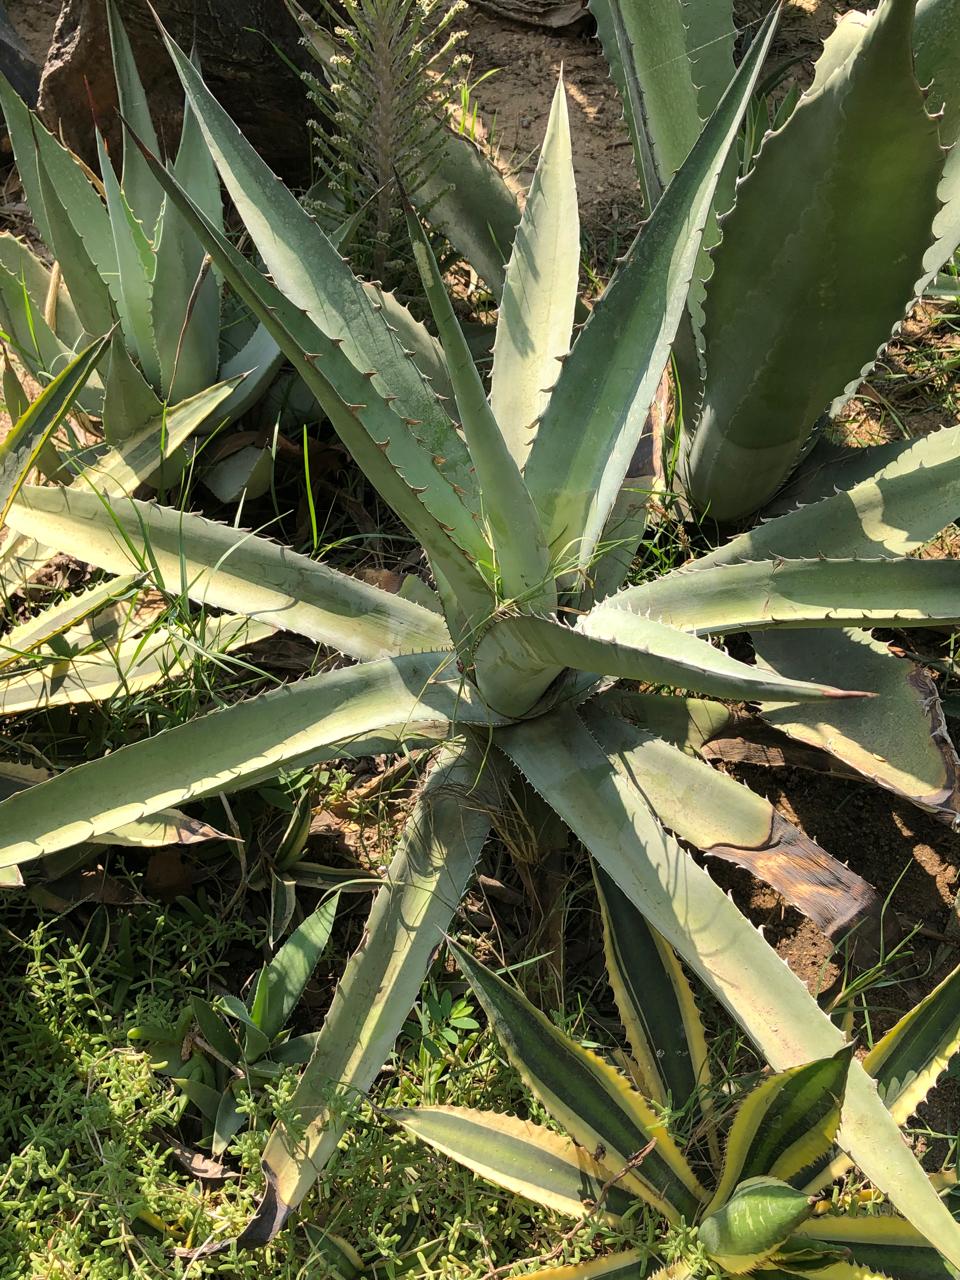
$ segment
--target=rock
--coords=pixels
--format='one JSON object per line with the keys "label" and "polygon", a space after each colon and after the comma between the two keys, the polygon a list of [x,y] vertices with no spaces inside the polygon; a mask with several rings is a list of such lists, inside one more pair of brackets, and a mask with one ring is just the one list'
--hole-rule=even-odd
{"label": "rock", "polygon": [[[303,86],[284,58],[305,69],[311,62],[299,43],[298,30],[280,0],[155,0],[162,21],[184,48],[196,43],[206,82],[253,144],[280,174],[294,181],[309,173],[308,107]],[[94,114],[116,147],[119,141],[104,0],[22,0],[5,0],[9,18],[35,56],[46,38],[49,49],[39,52],[43,63],[38,108],[45,123],[90,163],[95,160]],[[118,0],[163,145],[174,148],[180,127],[182,92],[145,0]]]}

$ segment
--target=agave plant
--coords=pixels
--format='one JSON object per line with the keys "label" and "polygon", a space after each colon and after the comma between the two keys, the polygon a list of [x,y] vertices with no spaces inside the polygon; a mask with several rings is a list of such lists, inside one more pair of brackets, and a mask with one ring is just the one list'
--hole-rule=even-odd
{"label": "agave plant", "polygon": [[[464,890],[514,770],[529,782],[781,1072],[840,1051],[844,1036],[676,837],[771,868],[785,848],[826,872],[826,897],[846,901],[835,865],[760,799],[682,750],[705,714],[723,705],[655,694],[656,710],[611,686],[618,678],[725,699],[818,708],[872,693],[782,675],[734,657],[708,638],[745,630],[954,623],[960,611],[960,564],[908,557],[955,515],[960,488],[957,430],[919,441],[871,478],[773,522],[684,569],[623,589],[649,483],[633,463],[685,303],[703,228],[777,20],[771,12],[723,98],[569,351],[580,252],[565,97],[558,89],[537,173],[507,270],[488,402],[418,222],[410,227],[444,349],[411,323],[406,344],[315,223],[243,139],[179,47],[167,41],[197,122],[270,277],[238,253],[146,146],[143,159],[235,293],[253,310],[317,397],[360,468],[424,548],[436,594],[419,581],[421,603],[385,593],[252,534],[130,498],[105,503],[83,489],[23,488],[8,517],[18,534],[70,549],[110,573],[144,567],[196,600],[288,628],[359,660],[191,721],[46,780],[0,804],[1,865],[21,865],[165,806],[244,785],[324,759],[434,743],[437,754],[372,909],[363,944],[348,964],[289,1113],[265,1149],[266,1198],[241,1240],[252,1245],[273,1235],[335,1151],[343,1128],[342,1098],[369,1087],[393,1044]],[[908,1150],[866,1071],[850,1065],[838,1142],[863,1171],[949,1260],[960,1263],[960,1230]],[[886,0],[875,30],[899,48],[908,0]],[[417,367],[420,353],[452,388],[453,404],[439,397]]]}
{"label": "agave plant", "polygon": [[[98,130],[99,178],[45,129],[1,75],[0,101],[32,217],[55,262],[49,269],[22,240],[8,233],[0,234],[0,321],[21,362],[43,382],[61,372],[78,348],[116,327],[104,376],[91,378],[78,399],[84,410],[102,419],[107,440],[116,444],[162,418],[164,404],[176,404],[241,373],[249,375],[218,408],[217,423],[236,418],[250,406],[275,377],[283,356],[267,332],[236,308],[225,307],[220,276],[210,269],[202,245],[155,180],[135,147],[126,143],[120,178]],[[172,171],[213,223],[223,229],[223,208],[217,174],[194,117],[187,109]],[[114,0],[107,0],[107,14],[120,109],[155,150],[159,148],[140,76]]]}
{"label": "agave plant", "polygon": [[[836,1140],[853,1046],[767,1077],[739,1101],[719,1158],[718,1122],[711,1100],[706,1035],[694,994],[674,951],[603,872],[597,872],[608,974],[631,1051],[619,1058],[629,1077],[559,1029],[515,989],[457,945],[450,944],[512,1066],[564,1133],[513,1115],[445,1105],[399,1109],[386,1113],[411,1134],[490,1181],[567,1215],[615,1224],[647,1205],[665,1220],[658,1248],[669,1264],[654,1275],[680,1280],[699,1275],[810,1276],[830,1280],[854,1280],[881,1275],[897,1280],[951,1276],[947,1263],[919,1232],[875,1197],[865,1212],[857,1196],[822,1199],[817,1195],[850,1165],[835,1161]],[[903,1125],[929,1093],[960,1043],[959,968],[881,1038],[862,1061],[894,1120]],[[636,1248],[564,1267],[559,1274],[568,1279],[641,1275],[648,1251]],[[700,1140],[697,1149],[687,1151],[671,1120],[682,1114]]]}

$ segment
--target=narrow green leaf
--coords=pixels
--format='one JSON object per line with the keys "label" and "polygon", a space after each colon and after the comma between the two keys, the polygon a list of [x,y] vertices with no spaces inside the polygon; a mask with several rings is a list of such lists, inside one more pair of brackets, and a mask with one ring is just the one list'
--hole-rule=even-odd
{"label": "narrow green leaf", "polygon": [[261,1023],[261,1030],[271,1040],[283,1030],[328,943],[338,904],[338,895],[333,895],[303,921],[282,946],[264,970],[269,999],[268,1013]]}
{"label": "narrow green leaf", "polygon": [[134,362],[128,350],[122,334],[115,329],[111,339],[109,361],[105,377],[102,410],[104,433],[108,443],[118,447],[133,437],[141,435],[148,424],[162,417],[164,404],[154,389]]}
{"label": "narrow green leaf", "polygon": [[692,1221],[707,1196],[654,1110],[613,1067],[560,1031],[520,993],[474,959],[458,945],[451,943],[459,964],[487,1014],[493,1030],[515,1068],[548,1111],[594,1159],[616,1174],[622,1173],[620,1186],[653,1204],[673,1222],[682,1217]]}
{"label": "narrow green leaf", "polygon": [[73,406],[75,398],[102,356],[110,339],[102,338],[83,351],[50,384],[17,422],[0,446],[0,528],[5,524],[11,508],[42,448]]}
{"label": "narrow green leaf", "polygon": [[[815,1241],[850,1251],[853,1266],[848,1265],[845,1275],[838,1272],[835,1280],[872,1280],[877,1277],[888,1277],[892,1280],[954,1280],[955,1272],[936,1248],[932,1248],[924,1236],[907,1222],[901,1219],[882,1215],[845,1216],[817,1218],[801,1225],[797,1239]],[[834,1280],[832,1273],[824,1280]],[[818,1271],[812,1274],[821,1275],[825,1273]]]}
{"label": "narrow green leaf", "polygon": [[[557,84],[538,163],[513,244],[498,315],[491,376],[490,406],[517,467],[523,470],[536,432],[536,425],[546,407],[562,361],[569,351],[577,297],[580,250],[580,228],[566,97],[562,77]],[[481,475],[481,490],[486,496],[491,488]]]}
{"label": "narrow green leaf", "polygon": [[524,477],[538,507],[551,551],[583,568],[589,565],[634,453],[684,309],[700,241],[722,167],[775,28],[778,10],[772,9],[719,107],[628,253],[625,262],[594,309],[562,369],[531,450]]}
{"label": "narrow green leaf", "polygon": [[211,1154],[216,1158],[224,1153],[235,1135],[249,1122],[249,1113],[239,1110],[235,1086],[229,1085],[221,1096],[214,1121],[214,1130],[211,1143]]}
{"label": "narrow green leaf", "polygon": [[220,1015],[208,1001],[198,996],[192,996],[191,1001],[193,1013],[201,1034],[206,1042],[219,1058],[227,1063],[235,1066],[239,1064],[243,1056],[240,1046]]}
{"label": "narrow green leaf", "polygon": [[[591,1210],[602,1188],[615,1174],[596,1162],[582,1146],[540,1125],[508,1115],[462,1107],[430,1106],[389,1111],[385,1114],[421,1140],[499,1186],[558,1212],[578,1217]],[[601,1218],[612,1223],[637,1202],[635,1197],[615,1183],[604,1198]]]}

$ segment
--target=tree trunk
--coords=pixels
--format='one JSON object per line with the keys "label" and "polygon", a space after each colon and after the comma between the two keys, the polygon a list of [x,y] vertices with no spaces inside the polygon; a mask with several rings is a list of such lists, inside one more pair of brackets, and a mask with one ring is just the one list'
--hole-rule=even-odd
{"label": "tree trunk", "polygon": [[587,0],[470,0],[475,7],[498,16],[529,25],[552,28],[566,27],[588,17]]}
{"label": "tree trunk", "polygon": [[[302,85],[283,57],[304,68],[311,64],[299,45],[297,28],[280,0],[154,0],[161,20],[182,47],[196,46],[207,83],[247,137],[282,175],[294,180],[309,172],[308,106]],[[53,29],[40,83],[39,110],[44,122],[89,162],[95,158],[93,118],[119,141],[104,0],[24,0],[6,0],[9,18],[22,35]],[[163,147],[169,152],[175,149],[182,111],[182,92],[145,0],[118,0]]]}

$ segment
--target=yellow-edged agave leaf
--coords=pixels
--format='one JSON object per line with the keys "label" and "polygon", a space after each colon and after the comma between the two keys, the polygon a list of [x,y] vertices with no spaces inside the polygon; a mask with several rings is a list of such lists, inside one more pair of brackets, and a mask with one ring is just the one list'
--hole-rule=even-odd
{"label": "yellow-edged agave leaf", "polygon": [[199,603],[229,609],[332,646],[359,658],[378,658],[402,651],[439,649],[450,643],[442,618],[428,610],[330,568],[257,535],[167,507],[118,496],[104,503],[96,493],[34,486],[24,491],[12,517],[16,531],[38,537],[49,545],[69,546],[74,554],[110,572],[152,571],[155,584],[177,594],[183,592]]}
{"label": "yellow-edged agave leaf", "polygon": [[[590,1261],[546,1268],[526,1274],[525,1280],[640,1280],[649,1264],[649,1252],[643,1249],[633,1249],[623,1252],[610,1254]],[[687,1280],[691,1273],[682,1263],[671,1267],[663,1268],[649,1274],[648,1280]]]}
{"label": "yellow-edged agave leaf", "polygon": [[[781,1071],[836,1053],[844,1046],[842,1033],[810,997],[805,987],[755,930],[749,927],[734,904],[657,823],[644,797],[643,780],[632,773],[626,761],[601,749],[573,710],[565,709],[497,731],[496,741],[607,872],[736,1019],[774,1068]],[[866,1176],[956,1266],[960,1266],[960,1226],[942,1203],[878,1095],[875,1084],[855,1059],[848,1074],[839,1141]]]}
{"label": "yellow-edged agave leaf", "polygon": [[584,722],[605,749],[628,754],[636,771],[644,778],[645,797],[664,826],[708,854],[737,864],[776,889],[784,898],[810,918],[830,938],[837,941],[856,928],[870,945],[880,938],[884,902],[874,888],[844,864],[835,859],[780,814],[770,802],[741,783],[659,737],[589,705],[583,711]]}
{"label": "yellow-edged agave leaf", "polygon": [[139,579],[139,575],[131,574],[107,580],[85,590],[72,594],[0,636],[0,670],[18,662],[33,650],[66,632],[75,625],[126,593]]}
{"label": "yellow-edged agave leaf", "polygon": [[559,363],[569,350],[576,306],[580,255],[580,227],[565,89],[561,76],[555,92],[540,157],[514,240],[499,308],[491,374],[490,405],[518,468],[524,468],[536,431],[536,425],[549,400],[549,393],[559,374]]}
{"label": "yellow-edged agave leaf", "polygon": [[710,1083],[705,1034],[690,984],[672,950],[602,868],[594,864],[594,875],[601,909],[607,970],[621,1019],[640,1077],[644,1094],[657,1103],[679,1111]]}
{"label": "yellow-edged agave leaf", "polygon": [[[469,1108],[441,1106],[390,1110],[385,1114],[423,1141],[496,1184],[558,1212],[579,1216],[595,1209],[601,1190],[616,1177],[615,1172],[594,1160],[583,1146],[540,1125],[509,1115]],[[635,1197],[615,1182],[607,1190],[597,1216],[612,1223],[637,1202]]]}
{"label": "yellow-edged agave leaf", "polygon": [[758,1176],[745,1179],[700,1222],[697,1240],[711,1260],[728,1272],[737,1275],[753,1270],[787,1241],[792,1232],[812,1213],[816,1199],[773,1177]]}
{"label": "yellow-edged agave leaf", "polygon": [[28,474],[47,441],[73,406],[74,400],[101,358],[109,342],[109,337],[104,337],[85,349],[51,382],[17,422],[0,446],[0,529],[6,522],[10,509]]}
{"label": "yellow-edged agave leaf", "polygon": [[490,712],[469,697],[447,653],[425,653],[338,669],[273,690],[121,748],[105,758],[86,763],[6,800],[0,808],[0,866],[23,862],[88,839],[163,808],[231,787],[260,781],[295,761],[301,766],[337,753],[349,754],[350,742],[401,726],[400,741],[406,735],[415,738],[418,724],[439,721],[490,724]]}
{"label": "yellow-edged agave leaf", "polygon": [[[905,1125],[934,1087],[953,1056],[960,1050],[960,966],[910,1010],[884,1035],[863,1060],[864,1069],[876,1080],[881,1098],[898,1124]],[[829,1159],[830,1148],[825,1146],[818,1154],[822,1158],[815,1175],[808,1183],[808,1189],[818,1189],[844,1173],[851,1165],[849,1158],[841,1153]]]}
{"label": "yellow-edged agave leaf", "polygon": [[0,716],[18,714],[57,706],[76,705],[128,696],[183,675],[192,668],[200,656],[228,653],[272,634],[274,628],[233,615],[224,615],[208,620],[196,635],[157,627],[147,635],[124,640],[114,647],[105,645],[77,655],[62,656],[53,650],[34,652],[23,666],[9,666],[0,675]]}
{"label": "yellow-edged agave leaf", "polygon": [[780,1072],[763,1081],[741,1102],[728,1136],[722,1175],[710,1208],[715,1211],[729,1199],[737,1185],[745,1180],[768,1176],[787,1182],[811,1164],[828,1144],[832,1146],[837,1134],[853,1046],[846,1046],[832,1056]]}
{"label": "yellow-edged agave leaf", "polygon": [[885,1034],[864,1059],[864,1067],[877,1080],[881,1097],[898,1123],[905,1124],[925,1099],[960,1048],[960,967],[957,967],[927,996],[907,1013]]}
{"label": "yellow-edged agave leaf", "polygon": [[672,1221],[694,1218],[708,1197],[655,1111],[617,1070],[561,1032],[525,998],[454,943],[450,943],[460,965],[469,980],[513,1066],[559,1124],[598,1161],[620,1176],[620,1185],[654,1205]]}
{"label": "yellow-edged agave leaf", "polygon": [[[886,1215],[826,1216],[813,1219],[803,1224],[798,1231],[798,1239],[808,1239],[850,1251],[853,1266],[863,1275],[888,1277],[892,1280],[954,1280],[955,1273],[935,1248],[913,1227],[903,1219]],[[822,1275],[818,1269],[814,1274]]]}

